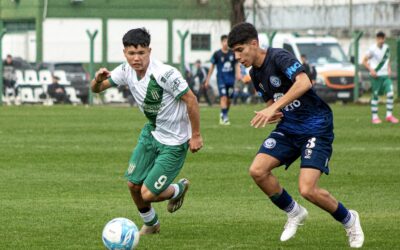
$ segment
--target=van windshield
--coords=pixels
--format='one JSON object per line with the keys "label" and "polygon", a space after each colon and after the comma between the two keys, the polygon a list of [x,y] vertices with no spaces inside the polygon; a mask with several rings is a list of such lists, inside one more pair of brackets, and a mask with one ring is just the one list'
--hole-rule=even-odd
{"label": "van windshield", "polygon": [[297,43],[300,54],[305,54],[310,64],[315,64],[339,63],[349,63],[349,62],[344,53],[341,47],[336,43]]}

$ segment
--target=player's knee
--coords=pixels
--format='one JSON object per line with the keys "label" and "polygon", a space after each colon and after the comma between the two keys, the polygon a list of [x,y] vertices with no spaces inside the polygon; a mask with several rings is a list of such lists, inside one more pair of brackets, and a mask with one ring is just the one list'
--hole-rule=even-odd
{"label": "player's knee", "polygon": [[302,197],[310,201],[314,200],[315,192],[315,191],[314,187],[309,186],[305,185],[301,185],[300,187],[299,185],[299,191]]}
{"label": "player's knee", "polygon": [[142,185],[135,184],[129,181],[127,183],[128,187],[132,192],[136,193],[140,193],[141,191],[141,189]]}
{"label": "player's knee", "polygon": [[269,170],[265,168],[260,166],[261,165],[251,165],[249,169],[249,173],[251,177],[255,180],[262,178],[263,178],[269,174],[270,174],[270,172]]}
{"label": "player's knee", "polygon": [[144,187],[141,189],[141,193],[142,199],[146,202],[151,202],[155,200],[156,196],[155,194],[154,194],[148,189]]}

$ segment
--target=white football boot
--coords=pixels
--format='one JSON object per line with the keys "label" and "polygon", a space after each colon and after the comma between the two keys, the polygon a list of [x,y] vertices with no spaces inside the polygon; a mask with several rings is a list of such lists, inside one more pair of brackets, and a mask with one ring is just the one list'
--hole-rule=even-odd
{"label": "white football boot", "polygon": [[358,212],[354,210],[349,210],[349,211],[355,218],[354,224],[349,228],[345,228],[346,231],[349,238],[349,243],[350,247],[355,248],[361,248],[363,244],[364,240],[364,234],[362,228],[361,229],[360,218]]}
{"label": "white football boot", "polygon": [[284,227],[284,230],[281,235],[280,240],[282,241],[286,241],[290,239],[295,236],[297,230],[300,225],[303,225],[303,223],[306,219],[308,215],[308,211],[303,207],[299,205],[299,211],[297,215],[295,216],[289,216],[288,214],[288,218],[286,223]]}

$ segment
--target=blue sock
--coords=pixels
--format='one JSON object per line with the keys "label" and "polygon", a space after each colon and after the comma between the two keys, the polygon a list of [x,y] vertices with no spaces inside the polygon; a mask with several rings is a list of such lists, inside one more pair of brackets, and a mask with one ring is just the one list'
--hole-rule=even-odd
{"label": "blue sock", "polygon": [[225,109],[221,109],[221,112],[222,116],[224,119],[227,118],[228,110],[227,108],[223,108]]}
{"label": "blue sock", "polygon": [[289,212],[293,209],[295,205],[295,201],[292,198],[286,191],[287,190],[283,189],[281,194],[276,194],[270,197],[271,201],[277,206],[281,209],[287,212]]}
{"label": "blue sock", "polygon": [[340,222],[344,225],[345,225],[349,222],[351,218],[351,214],[348,209],[344,207],[342,203],[341,204],[339,201],[337,210],[331,214],[336,220]]}

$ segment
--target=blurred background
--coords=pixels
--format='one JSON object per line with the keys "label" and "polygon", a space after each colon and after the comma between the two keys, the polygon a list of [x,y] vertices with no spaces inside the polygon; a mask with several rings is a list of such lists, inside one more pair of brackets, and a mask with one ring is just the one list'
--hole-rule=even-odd
{"label": "blurred background", "polygon": [[[220,36],[229,33],[231,26],[242,21],[253,23],[259,31],[261,45],[265,48],[269,46],[285,48],[295,55],[300,60],[302,54],[306,55],[309,63],[314,66],[317,72],[315,88],[318,94],[328,102],[368,102],[364,97],[370,88],[367,71],[360,63],[368,48],[375,43],[375,34],[379,31],[385,32],[387,42],[391,48],[392,76],[396,90],[398,85],[400,33],[400,0],[305,0],[301,1],[287,0],[283,1],[261,0],[107,0],[0,0],[0,55],[2,60],[6,60],[7,55],[12,56],[16,86],[2,88],[0,103],[11,104],[38,104],[51,105],[56,102],[48,93],[48,86],[55,81],[62,85],[71,104],[107,104],[136,105],[128,90],[112,88],[102,95],[92,95],[89,89],[89,82],[97,68],[101,66],[111,69],[124,61],[122,41],[123,34],[131,28],[146,27],[152,35],[151,47],[153,56],[164,62],[178,67],[185,76],[194,92],[198,91],[200,83],[196,75],[195,61],[199,60],[205,68],[209,67],[209,61],[213,52],[220,48]],[[235,86],[235,104],[260,102],[246,77]],[[214,78],[208,91],[213,103],[218,101]],[[0,66],[3,79],[6,69],[3,62]],[[248,75],[248,69],[243,69],[242,76]]]}

